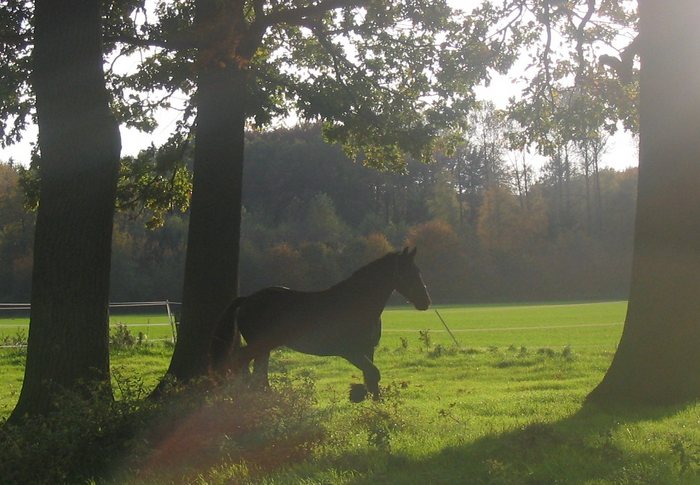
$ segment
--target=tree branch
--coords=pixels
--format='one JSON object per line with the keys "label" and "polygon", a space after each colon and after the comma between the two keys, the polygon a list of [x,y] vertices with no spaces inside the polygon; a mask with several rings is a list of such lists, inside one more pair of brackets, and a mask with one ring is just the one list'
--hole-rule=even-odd
{"label": "tree branch", "polygon": [[105,39],[105,40],[113,42],[118,42],[137,47],[143,47],[147,48],[156,47],[171,51],[181,51],[197,47],[196,42],[183,39],[175,40],[164,40],[144,38],[123,34]]}
{"label": "tree branch", "polygon": [[0,44],[9,45],[14,46],[19,48],[23,48],[27,47],[32,44],[31,37],[19,34],[11,33],[0,33]]}
{"label": "tree branch", "polygon": [[255,16],[255,20],[256,20],[263,17],[264,15],[264,11],[263,7],[264,5],[264,1],[262,0],[253,0],[253,11]]}
{"label": "tree branch", "polygon": [[622,83],[627,84],[632,81],[632,77],[634,61],[635,56],[639,53],[639,35],[637,35],[627,47],[621,51],[619,58],[609,55],[601,55],[598,62],[602,65],[606,65],[614,70]]}
{"label": "tree branch", "polygon": [[289,9],[282,9],[273,11],[266,15],[264,15],[259,19],[256,18],[255,24],[259,21],[263,28],[281,24],[294,25],[302,25],[312,19],[317,19],[329,11],[341,8],[361,7],[369,4],[370,0],[322,0],[317,4]]}
{"label": "tree branch", "polygon": [[596,5],[596,0],[587,0],[588,9],[586,13],[579,24],[576,28],[576,48],[578,63],[576,77],[581,79],[584,69],[584,61],[583,46],[585,35],[585,28],[587,24],[591,19],[595,11]]}

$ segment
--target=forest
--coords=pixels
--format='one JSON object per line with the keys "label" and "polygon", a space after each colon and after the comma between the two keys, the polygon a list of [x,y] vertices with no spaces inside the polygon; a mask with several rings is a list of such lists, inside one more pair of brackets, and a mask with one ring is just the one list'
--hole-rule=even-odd
{"label": "forest", "polygon": [[[266,286],[279,285],[308,290],[322,289],[349,275],[357,267],[405,245],[417,246],[424,277],[435,301],[443,303],[601,299],[622,299],[628,294],[636,191],[636,168],[618,172],[611,169],[587,170],[579,151],[572,148],[569,160],[554,158],[536,171],[507,152],[504,133],[495,129],[488,138],[478,137],[466,141],[452,156],[440,156],[430,165],[410,160],[404,172],[381,171],[352,162],[339,147],[323,142],[320,127],[312,124],[248,135],[244,181],[240,285],[244,295]],[[181,300],[188,211],[173,210],[157,227],[147,227],[151,215],[147,210],[119,212],[114,229],[111,284],[111,301]],[[29,301],[34,213],[26,210],[17,167],[4,163],[0,201],[0,300],[5,301]],[[496,115],[492,107],[484,109],[492,118]]]}

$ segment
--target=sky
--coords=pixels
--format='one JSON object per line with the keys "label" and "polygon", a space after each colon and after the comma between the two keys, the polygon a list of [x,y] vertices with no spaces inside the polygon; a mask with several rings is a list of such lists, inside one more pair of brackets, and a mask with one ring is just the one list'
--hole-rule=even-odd
{"label": "sky", "polygon": [[[181,112],[173,111],[162,111],[157,118],[158,126],[153,133],[144,133],[123,126],[120,128],[122,140],[122,156],[135,155],[141,150],[152,144],[158,145],[166,141]],[[638,152],[637,145],[632,135],[621,129],[610,138],[607,149],[602,157],[601,166],[621,170],[638,165]],[[519,95],[519,87],[510,80],[518,76],[519,72],[513,72],[507,75],[494,75],[488,87],[481,86],[477,88],[477,93],[480,98],[491,101],[499,108],[505,108],[510,97]],[[35,126],[31,126],[25,133],[24,139],[19,143],[6,147],[0,147],[0,161],[12,161],[25,165],[29,162],[32,145],[36,139],[37,130]],[[453,7],[465,10],[470,10],[482,2],[479,0],[448,0]],[[530,162],[535,167],[541,166],[545,161],[535,155],[528,157]]]}

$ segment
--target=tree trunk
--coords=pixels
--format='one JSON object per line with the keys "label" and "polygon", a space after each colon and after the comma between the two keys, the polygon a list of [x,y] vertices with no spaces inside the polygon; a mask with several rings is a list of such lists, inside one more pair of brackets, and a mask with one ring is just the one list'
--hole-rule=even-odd
{"label": "tree trunk", "polygon": [[603,233],[602,200],[602,195],[600,183],[600,179],[599,162],[601,151],[598,147],[594,151],[593,161],[594,177],[594,186],[596,201],[596,228],[597,232],[596,235],[599,236]]}
{"label": "tree trunk", "polygon": [[631,290],[627,316],[621,341],[611,366],[603,380],[588,398],[594,401],[662,404],[683,402],[700,397],[700,234],[700,88],[700,62],[698,56],[700,41],[700,3],[695,0],[680,0],[676,2],[660,2],[653,0],[639,0],[641,73],[640,98],[640,154],[638,195]]}
{"label": "tree trunk", "polygon": [[[197,117],[195,137],[194,174],[184,280],[182,313],[177,342],[168,373],[178,380],[187,381],[207,374],[210,362],[210,347],[216,324],[227,306],[237,294],[242,194],[242,180],[244,151],[246,70],[236,60],[216,61],[209,50],[201,50],[200,55],[197,100]],[[217,2],[199,2],[206,5],[197,12],[201,26],[217,20]]]}
{"label": "tree trunk", "polygon": [[40,201],[36,225],[30,323],[25,376],[21,393],[12,418],[47,412],[51,408],[54,391],[60,388],[90,391],[95,383],[101,383],[109,398],[108,303],[112,228],[120,150],[119,126],[109,110],[109,96],[105,87],[101,41],[101,2],[82,0],[38,0],[35,5],[33,79],[39,130],[40,166]]}

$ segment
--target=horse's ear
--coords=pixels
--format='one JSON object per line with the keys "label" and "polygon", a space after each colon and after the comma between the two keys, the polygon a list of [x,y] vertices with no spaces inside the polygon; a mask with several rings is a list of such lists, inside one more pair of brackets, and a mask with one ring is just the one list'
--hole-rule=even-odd
{"label": "horse's ear", "polygon": [[412,258],[414,258],[417,252],[417,247],[413,247],[415,248],[407,254]]}

